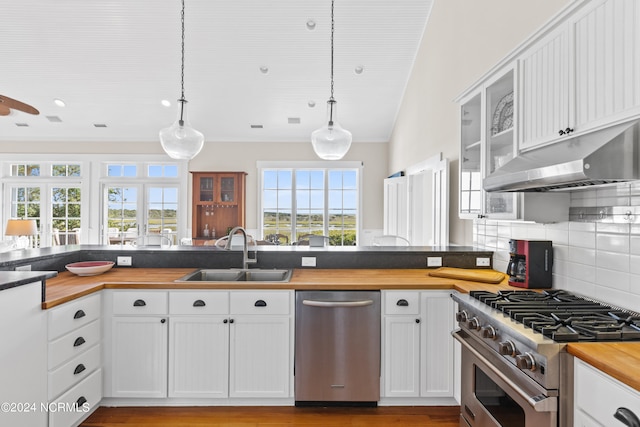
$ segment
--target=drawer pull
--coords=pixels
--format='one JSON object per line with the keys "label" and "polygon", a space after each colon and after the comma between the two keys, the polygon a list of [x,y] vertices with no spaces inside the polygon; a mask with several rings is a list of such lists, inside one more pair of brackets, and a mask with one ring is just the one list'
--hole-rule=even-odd
{"label": "drawer pull", "polygon": [[73,317],[75,319],[79,319],[86,316],[85,312],[82,310],[77,310]]}
{"label": "drawer pull", "polygon": [[206,306],[206,303],[202,300],[197,300],[193,302],[193,307],[202,307]]}
{"label": "drawer pull", "polygon": [[410,305],[406,299],[399,299],[396,304],[397,306],[406,307]]}
{"label": "drawer pull", "polygon": [[137,299],[133,304],[134,307],[141,307],[146,306],[146,302],[145,301],[141,299]]}
{"label": "drawer pull", "polygon": [[229,323],[234,323],[234,319],[229,319]]}
{"label": "drawer pull", "polygon": [[74,375],[76,375],[86,370],[86,368],[83,364],[79,364],[74,370]]}
{"label": "drawer pull", "polygon": [[267,305],[267,303],[263,300],[257,300],[254,305],[256,307],[266,307]]}
{"label": "drawer pull", "polygon": [[226,324],[230,321],[228,319],[224,319],[223,322],[225,324]]}
{"label": "drawer pull", "polygon": [[624,407],[620,407],[615,411],[614,417],[626,426],[631,427],[640,427],[640,421],[638,417],[629,409]]}
{"label": "drawer pull", "polygon": [[83,396],[81,396],[76,402],[78,408],[83,406],[86,402],[87,404],[87,399]]}
{"label": "drawer pull", "polygon": [[76,347],[80,346],[86,342],[84,338],[82,337],[78,337],[74,342],[73,346]]}

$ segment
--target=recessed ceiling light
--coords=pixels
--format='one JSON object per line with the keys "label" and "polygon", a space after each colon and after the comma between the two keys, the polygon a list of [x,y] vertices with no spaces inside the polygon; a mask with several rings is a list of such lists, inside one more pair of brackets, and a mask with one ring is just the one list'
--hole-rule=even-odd
{"label": "recessed ceiling light", "polygon": [[249,126],[253,129],[262,129],[263,127],[263,125],[257,124],[253,124]]}
{"label": "recessed ceiling light", "polygon": [[26,123],[16,123],[16,126],[21,127],[28,127],[30,126]]}
{"label": "recessed ceiling light", "polygon": [[269,72],[269,68],[266,66],[260,66],[260,68],[259,69],[262,74],[267,74]]}
{"label": "recessed ceiling light", "polygon": [[306,22],[306,28],[311,31],[315,29],[316,27],[316,22],[310,19]]}
{"label": "recessed ceiling light", "polygon": [[301,121],[299,117],[289,117],[288,120],[288,124],[300,124]]}
{"label": "recessed ceiling light", "polygon": [[362,74],[364,70],[364,66],[360,65],[357,65],[354,70],[355,74],[359,74],[358,75]]}
{"label": "recessed ceiling light", "polygon": [[171,106],[171,102],[169,100],[163,99],[162,101],[161,99],[161,104],[165,107],[169,107]]}
{"label": "recessed ceiling light", "polygon": [[51,122],[58,123],[62,122],[61,118],[58,116],[46,116],[47,119]]}
{"label": "recessed ceiling light", "polygon": [[57,98],[53,100],[54,104],[60,107],[65,107],[66,105],[66,103],[62,100]]}
{"label": "recessed ceiling light", "polygon": [[93,127],[100,128],[105,128],[108,126],[105,124],[97,123],[93,125],[95,126]]}
{"label": "recessed ceiling light", "polygon": [[310,108],[314,108],[316,106],[316,102],[313,100],[309,100],[308,103],[308,107]]}

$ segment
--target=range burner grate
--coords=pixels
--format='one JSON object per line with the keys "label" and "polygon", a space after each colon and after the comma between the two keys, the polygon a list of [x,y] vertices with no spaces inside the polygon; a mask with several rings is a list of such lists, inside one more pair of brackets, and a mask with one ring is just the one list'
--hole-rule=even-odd
{"label": "range burner grate", "polygon": [[586,341],[635,341],[640,340],[640,315],[560,290],[546,290],[542,292],[524,291],[502,291],[495,293],[484,291],[473,291],[469,294],[474,298],[486,304],[539,333],[559,342]]}

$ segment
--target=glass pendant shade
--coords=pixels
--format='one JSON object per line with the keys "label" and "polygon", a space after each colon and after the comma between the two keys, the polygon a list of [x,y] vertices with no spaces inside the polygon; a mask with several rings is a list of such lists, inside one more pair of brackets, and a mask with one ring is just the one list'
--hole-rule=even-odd
{"label": "glass pendant shade", "polygon": [[162,129],[159,133],[161,144],[164,150],[171,158],[183,160],[189,160],[193,158],[200,152],[203,147],[204,141],[204,135],[200,132],[191,127],[187,118],[186,107],[187,100],[181,99],[179,101],[181,105],[178,118],[172,126]]}
{"label": "glass pendant shade", "polygon": [[311,138],[313,148],[317,156],[325,160],[339,160],[348,152],[352,141],[352,134],[348,131],[342,128],[336,119],[337,107],[337,102],[331,98],[327,103],[327,124],[312,133]]}

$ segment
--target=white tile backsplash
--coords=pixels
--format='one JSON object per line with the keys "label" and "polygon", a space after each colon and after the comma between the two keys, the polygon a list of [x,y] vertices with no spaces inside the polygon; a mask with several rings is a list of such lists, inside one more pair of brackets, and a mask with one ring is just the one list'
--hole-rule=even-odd
{"label": "white tile backsplash", "polygon": [[[640,312],[640,217],[633,224],[619,223],[563,222],[552,224],[539,224],[527,222],[494,221],[481,219],[475,220],[473,241],[478,247],[494,251],[494,269],[505,272],[508,261],[508,239],[551,240],[554,245],[554,264],[553,287],[577,293],[629,309]],[[600,188],[576,191],[571,192],[571,206],[640,206],[640,182]]]}

